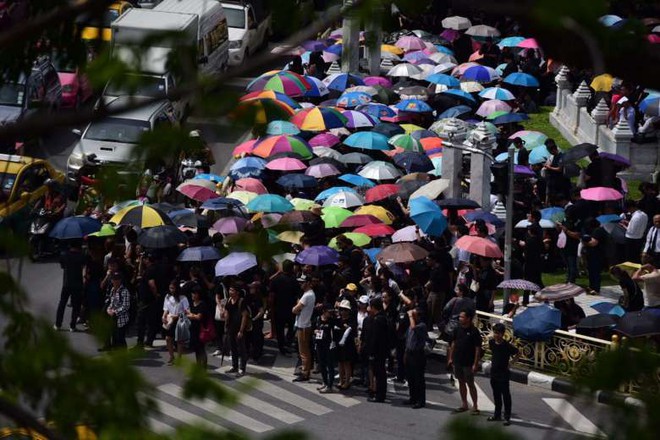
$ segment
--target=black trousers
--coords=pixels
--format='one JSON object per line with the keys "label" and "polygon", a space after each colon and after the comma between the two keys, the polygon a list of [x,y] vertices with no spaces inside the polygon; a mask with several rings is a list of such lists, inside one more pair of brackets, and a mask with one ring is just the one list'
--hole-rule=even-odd
{"label": "black trousers", "polygon": [[[238,333],[228,332],[229,341],[232,359],[232,368],[236,369],[240,369],[241,371],[245,371],[247,363],[247,358],[246,339],[249,334],[244,334],[242,339],[237,337]],[[238,363],[240,358],[240,364]]]}
{"label": "black trousers", "polygon": [[125,348],[127,345],[125,337],[126,331],[127,326],[122,327],[118,327],[116,321],[114,324],[111,341],[111,348]]}
{"label": "black trousers", "polygon": [[416,351],[406,351],[405,356],[406,373],[408,382],[411,404],[417,404],[426,405],[426,388],[425,379],[426,357],[423,350],[418,350]]}
{"label": "black trousers", "polygon": [[264,341],[263,326],[263,319],[259,319],[252,322],[253,327],[249,337],[248,344],[248,352],[250,357],[255,361],[256,361],[262,356],[263,352]]}
{"label": "black trousers", "polygon": [[510,392],[509,379],[497,379],[491,378],[490,381],[493,393],[494,403],[495,407],[494,416],[496,418],[502,417],[502,407],[504,404],[504,419],[509,419],[511,416],[512,401]]}
{"label": "black trousers", "polygon": [[138,308],[136,320],[137,342],[138,345],[143,345],[145,342],[145,334],[146,336],[146,345],[152,345],[155,338],[162,325],[161,321],[162,311],[162,306],[156,301],[149,304],[141,304]]}
{"label": "black trousers", "polygon": [[636,263],[640,263],[642,249],[644,245],[644,239],[635,239],[625,238],[625,261]]}
{"label": "black trousers", "polygon": [[[280,314],[276,314],[274,317],[275,328],[278,347],[280,350],[284,350],[288,344],[289,346],[293,341],[295,333],[294,326],[295,318],[292,313],[284,313]],[[285,328],[286,330],[286,337],[285,334]]]}
{"label": "black trousers", "polygon": [[381,401],[386,399],[387,386],[386,359],[385,357],[376,357],[370,361],[375,381],[375,398]]}
{"label": "black trousers", "polygon": [[56,313],[56,325],[59,329],[62,325],[65,310],[70,297],[71,298],[72,308],[70,324],[70,328],[75,328],[80,313],[83,297],[83,286],[70,286],[64,285],[61,290],[61,294]]}

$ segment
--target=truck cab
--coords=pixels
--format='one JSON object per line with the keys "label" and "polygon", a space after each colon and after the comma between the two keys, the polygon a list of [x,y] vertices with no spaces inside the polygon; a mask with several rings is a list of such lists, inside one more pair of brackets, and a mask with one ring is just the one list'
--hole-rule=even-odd
{"label": "truck cab", "polygon": [[266,44],[271,34],[272,20],[271,12],[263,0],[234,0],[221,2],[226,14],[229,32],[229,64],[233,66],[242,64],[245,59],[250,55],[256,52]]}

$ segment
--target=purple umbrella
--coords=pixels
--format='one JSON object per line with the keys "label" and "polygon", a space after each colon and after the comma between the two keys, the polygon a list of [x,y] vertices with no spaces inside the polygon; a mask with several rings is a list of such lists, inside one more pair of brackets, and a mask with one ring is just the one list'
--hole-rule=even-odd
{"label": "purple umbrella", "polygon": [[317,51],[321,51],[325,50],[328,46],[325,42],[316,40],[317,41],[311,40],[310,41],[306,41],[301,44],[301,46],[305,48],[307,50],[312,52]]}
{"label": "purple umbrella", "polygon": [[452,29],[445,29],[440,35],[440,37],[450,42],[452,42],[460,37],[460,32],[456,30]]}
{"label": "purple umbrella", "polygon": [[332,147],[340,143],[341,139],[333,134],[325,132],[327,133],[322,133],[317,135],[313,137],[309,140],[309,145],[313,147]]}
{"label": "purple umbrella", "polygon": [[337,263],[340,255],[334,250],[327,246],[311,246],[298,254],[295,259],[296,263],[318,266],[333,264]]}
{"label": "purple umbrella", "polygon": [[228,255],[217,262],[215,268],[215,276],[221,276],[238,275],[251,268],[257,266],[257,260],[254,254],[246,252],[233,252]]}
{"label": "purple umbrella", "polygon": [[222,218],[213,224],[212,229],[225,235],[236,234],[242,232],[245,228],[246,224],[249,223],[247,219],[239,217],[226,217]]}
{"label": "purple umbrella", "polygon": [[318,178],[322,178],[330,176],[342,174],[336,167],[331,164],[325,163],[320,163],[322,164],[313,165],[308,168],[305,172],[305,174]]}
{"label": "purple umbrella", "polygon": [[515,165],[514,170],[514,174],[521,176],[524,176],[533,177],[537,175],[527,166],[521,165]]}
{"label": "purple umbrella", "polygon": [[627,167],[631,167],[631,162],[626,158],[620,155],[612,153],[603,152],[599,152],[599,156],[600,158],[609,160],[616,163],[617,164]]}

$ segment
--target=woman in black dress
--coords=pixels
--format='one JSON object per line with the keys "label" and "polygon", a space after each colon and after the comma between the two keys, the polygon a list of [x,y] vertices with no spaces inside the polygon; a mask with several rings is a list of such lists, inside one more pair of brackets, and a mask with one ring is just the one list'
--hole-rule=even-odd
{"label": "woman in black dress", "polygon": [[195,354],[197,364],[201,366],[205,369],[207,368],[207,361],[206,344],[200,340],[201,323],[208,321],[209,313],[209,309],[207,304],[202,298],[201,288],[198,286],[194,286],[191,291],[192,300],[187,315],[191,322],[190,331],[190,339],[189,343],[191,350],[193,350]]}

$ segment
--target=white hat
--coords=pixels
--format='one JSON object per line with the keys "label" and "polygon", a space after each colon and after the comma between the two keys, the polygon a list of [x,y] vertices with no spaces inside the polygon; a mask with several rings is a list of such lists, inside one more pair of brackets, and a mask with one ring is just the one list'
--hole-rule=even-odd
{"label": "white hat", "polygon": [[351,310],[352,308],[350,302],[347,300],[342,300],[339,305],[339,308],[342,309],[346,309]]}

